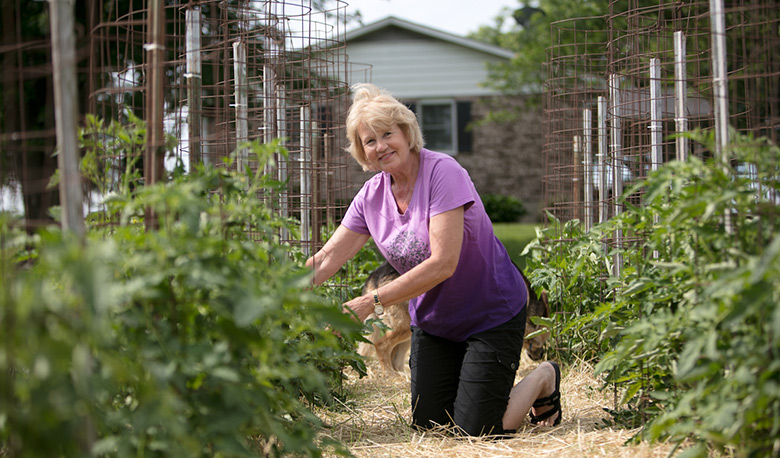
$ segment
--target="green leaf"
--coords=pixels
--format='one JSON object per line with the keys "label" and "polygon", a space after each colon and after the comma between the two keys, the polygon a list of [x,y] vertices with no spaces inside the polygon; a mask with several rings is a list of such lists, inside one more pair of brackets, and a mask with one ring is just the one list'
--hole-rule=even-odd
{"label": "green leaf", "polygon": [[696,443],[696,444],[690,447],[683,450],[676,458],[707,458],[709,455],[706,446],[700,443]]}
{"label": "green leaf", "polygon": [[619,403],[621,406],[625,405],[633,399],[635,395],[639,392],[642,387],[642,384],[638,382],[634,382],[629,384],[621,399]]}
{"label": "green leaf", "polygon": [[705,342],[698,340],[692,340],[685,345],[679,357],[676,372],[676,377],[681,380],[684,381],[690,377],[702,355],[702,350]]}
{"label": "green leaf", "polygon": [[217,378],[231,382],[236,383],[240,381],[240,377],[238,373],[234,370],[228,367],[217,367],[211,370],[211,375]]}
{"label": "green leaf", "polygon": [[259,296],[241,295],[236,304],[234,314],[236,324],[241,327],[248,327],[265,313],[266,310],[272,309],[274,305],[280,302],[273,297],[269,296]]}
{"label": "green leaf", "polygon": [[546,333],[550,333],[548,329],[540,329],[538,330],[530,333],[525,336],[525,340],[533,339],[533,338]]}

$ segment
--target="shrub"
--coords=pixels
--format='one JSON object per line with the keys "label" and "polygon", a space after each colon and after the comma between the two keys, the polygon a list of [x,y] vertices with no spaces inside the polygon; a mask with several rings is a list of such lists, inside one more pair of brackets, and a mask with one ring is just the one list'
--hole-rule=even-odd
{"label": "shrub", "polygon": [[518,199],[512,196],[491,194],[482,195],[482,202],[489,217],[492,222],[515,222],[526,213],[523,203]]}

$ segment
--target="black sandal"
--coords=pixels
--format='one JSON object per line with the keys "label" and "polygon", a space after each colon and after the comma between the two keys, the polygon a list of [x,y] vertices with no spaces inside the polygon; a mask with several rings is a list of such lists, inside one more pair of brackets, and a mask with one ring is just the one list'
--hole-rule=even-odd
{"label": "black sandal", "polygon": [[552,394],[543,398],[539,398],[534,402],[533,407],[553,406],[553,408],[537,416],[530,412],[531,422],[532,424],[536,424],[552,416],[556,413],[560,414],[555,420],[552,426],[557,426],[560,424],[562,416],[562,410],[560,402],[561,397],[560,390],[560,384],[561,378],[559,366],[555,361],[547,361],[552,365],[555,370],[556,377],[555,390]]}

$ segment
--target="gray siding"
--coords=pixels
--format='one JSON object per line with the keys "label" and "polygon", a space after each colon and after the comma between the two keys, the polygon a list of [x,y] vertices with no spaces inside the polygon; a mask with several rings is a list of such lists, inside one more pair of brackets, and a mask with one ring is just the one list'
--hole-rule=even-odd
{"label": "gray siding", "polygon": [[370,82],[389,90],[397,97],[404,99],[481,96],[496,95],[494,91],[480,86],[488,77],[487,62],[498,62],[501,58],[433,39],[408,37],[403,38],[388,36],[389,39],[358,40],[349,44],[347,50],[350,62],[354,64],[371,64],[371,76],[357,75],[348,83]]}

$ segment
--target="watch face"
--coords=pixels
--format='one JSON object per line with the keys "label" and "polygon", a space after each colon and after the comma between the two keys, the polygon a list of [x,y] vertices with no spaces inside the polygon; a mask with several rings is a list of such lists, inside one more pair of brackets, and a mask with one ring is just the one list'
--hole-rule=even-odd
{"label": "watch face", "polygon": [[384,309],[382,305],[376,305],[374,309],[374,313],[378,315],[380,315],[384,313]]}

